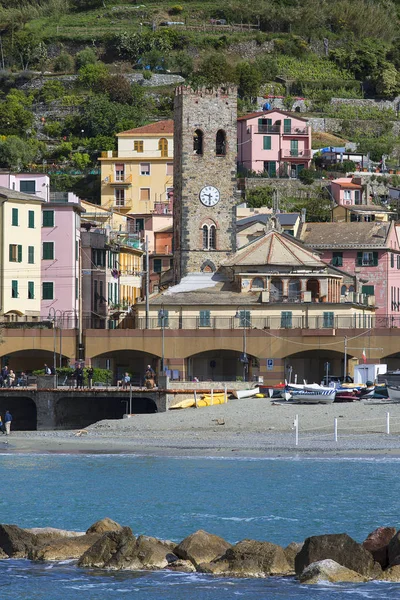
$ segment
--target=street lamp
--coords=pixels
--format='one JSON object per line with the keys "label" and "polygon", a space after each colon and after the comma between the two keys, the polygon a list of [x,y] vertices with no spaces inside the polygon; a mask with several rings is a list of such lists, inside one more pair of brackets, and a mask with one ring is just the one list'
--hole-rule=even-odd
{"label": "street lamp", "polygon": [[240,319],[239,325],[243,325],[243,351],[240,360],[243,364],[243,380],[247,382],[248,376],[247,378],[248,372],[248,364],[249,362],[247,354],[247,348],[246,329],[248,325],[248,319],[246,310],[240,312],[238,308],[234,317]]}
{"label": "street lamp", "polygon": [[167,316],[167,311],[165,311],[163,305],[161,305],[161,308],[158,313],[158,317],[161,324],[162,338],[162,347],[161,368],[161,374],[164,374],[164,357],[165,351],[164,353],[165,347],[165,319]]}
{"label": "street lamp", "polygon": [[53,365],[55,370],[57,365],[56,362],[56,331],[57,327],[56,320],[58,315],[59,319],[60,342],[59,355],[59,367],[62,368],[62,321],[64,314],[61,310],[50,307],[49,312],[48,319],[53,321]]}

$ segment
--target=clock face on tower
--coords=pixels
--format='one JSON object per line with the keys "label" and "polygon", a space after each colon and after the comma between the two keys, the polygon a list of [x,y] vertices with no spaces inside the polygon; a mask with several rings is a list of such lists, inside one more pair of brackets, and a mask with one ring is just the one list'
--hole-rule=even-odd
{"label": "clock face on tower", "polygon": [[219,202],[220,198],[220,192],[216,187],[212,186],[204,186],[199,193],[199,197],[202,204],[208,207],[213,207]]}

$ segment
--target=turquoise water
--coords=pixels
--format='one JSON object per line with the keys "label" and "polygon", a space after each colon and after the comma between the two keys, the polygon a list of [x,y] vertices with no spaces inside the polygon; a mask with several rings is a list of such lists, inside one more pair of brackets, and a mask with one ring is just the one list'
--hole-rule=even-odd
{"label": "turquoise water", "polygon": [[[220,535],[232,543],[247,537],[286,545],[292,541],[301,541],[310,534],[346,532],[360,542],[377,526],[386,525],[398,526],[398,482],[400,471],[400,459],[370,458],[356,459],[275,458],[267,459],[173,458],[124,455],[9,455],[0,455],[0,478],[3,483],[0,498],[1,521],[25,527],[50,526],[84,531],[95,521],[106,516],[131,527],[135,534],[145,534],[178,541],[199,528]],[[78,569],[72,564],[33,564],[28,561],[0,560],[0,600],[40,599],[47,600],[145,598],[149,600],[198,600],[243,598],[302,599],[380,598],[398,598],[400,585],[380,583],[357,585],[321,585],[314,587],[301,586],[292,579],[233,580],[194,574],[148,573],[109,573]]]}

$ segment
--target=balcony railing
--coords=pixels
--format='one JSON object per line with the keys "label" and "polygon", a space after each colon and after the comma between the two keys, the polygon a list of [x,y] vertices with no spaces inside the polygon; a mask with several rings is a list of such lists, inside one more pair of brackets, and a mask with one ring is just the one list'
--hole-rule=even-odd
{"label": "balcony railing", "polygon": [[104,179],[104,183],[111,185],[131,186],[132,182],[132,175],[126,175],[122,174],[120,175],[111,175],[107,177]]}
{"label": "balcony railing", "polygon": [[302,159],[307,160],[311,159],[312,155],[311,150],[307,149],[289,150],[284,149],[282,150],[281,151],[281,160],[286,159]]}
{"label": "balcony railing", "polygon": [[299,127],[295,127],[291,128],[284,128],[283,133],[284,137],[285,135],[294,136],[307,136],[308,134],[308,129],[307,127],[303,128]]}
{"label": "balcony railing", "polygon": [[258,124],[258,133],[280,133],[280,125],[278,125]]}

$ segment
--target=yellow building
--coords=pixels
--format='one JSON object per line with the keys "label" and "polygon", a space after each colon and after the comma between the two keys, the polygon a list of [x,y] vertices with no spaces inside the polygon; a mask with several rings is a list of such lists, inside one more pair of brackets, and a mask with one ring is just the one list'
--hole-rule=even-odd
{"label": "yellow building", "polygon": [[41,216],[43,200],[37,196],[23,193],[0,187],[0,213],[1,285],[0,299],[1,298],[0,314],[5,316],[5,320],[17,320],[21,317],[39,317],[41,305]]}
{"label": "yellow building", "polygon": [[115,208],[119,211],[126,213],[149,213],[153,211],[156,204],[167,205],[169,196],[172,192],[173,182],[173,120],[165,120],[123,132],[117,134],[118,142],[118,152],[111,151],[103,152],[101,158],[101,205],[107,209]]}

